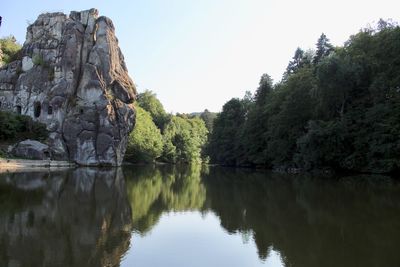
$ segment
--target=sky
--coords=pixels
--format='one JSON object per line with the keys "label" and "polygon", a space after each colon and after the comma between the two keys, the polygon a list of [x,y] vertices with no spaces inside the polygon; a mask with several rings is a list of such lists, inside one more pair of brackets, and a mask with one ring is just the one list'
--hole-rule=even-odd
{"label": "sky", "polygon": [[125,1],[79,0],[38,0],[34,1],[12,0],[0,4],[0,14],[3,18],[0,36],[14,35],[21,44],[25,41],[26,27],[36,19],[39,14],[46,12],[63,12],[68,14],[73,10],[98,9],[100,14],[112,19],[116,29],[116,34],[130,74],[140,93],[147,89],[154,91],[163,104],[167,112],[180,113],[198,112],[206,109],[217,112],[221,110],[224,103],[234,97],[243,97],[246,91],[254,92],[257,88],[261,75],[266,72],[278,83],[297,46],[305,49],[314,48],[317,40],[321,33],[325,33],[333,45],[341,45],[353,34],[382,18],[400,21],[400,0],[338,0],[334,1],[316,0],[200,0],[196,1],[180,0],[129,0]]}

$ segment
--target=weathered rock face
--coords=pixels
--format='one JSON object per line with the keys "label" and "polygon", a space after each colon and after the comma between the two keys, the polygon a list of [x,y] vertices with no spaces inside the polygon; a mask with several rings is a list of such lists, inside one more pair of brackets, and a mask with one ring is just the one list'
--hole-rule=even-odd
{"label": "weathered rock face", "polygon": [[36,120],[46,124],[50,133],[49,140],[50,154],[53,159],[64,160],[71,160],[83,165],[120,165],[123,159],[129,133],[133,128],[135,120],[135,112],[132,104],[135,98],[135,86],[129,77],[122,53],[119,48],[112,21],[105,17],[99,17],[96,9],[79,12],[71,12],[69,17],[62,13],[48,13],[40,15],[36,21],[28,27],[26,39],[22,49],[22,58],[0,68],[0,109],[9,110],[30,116]]}

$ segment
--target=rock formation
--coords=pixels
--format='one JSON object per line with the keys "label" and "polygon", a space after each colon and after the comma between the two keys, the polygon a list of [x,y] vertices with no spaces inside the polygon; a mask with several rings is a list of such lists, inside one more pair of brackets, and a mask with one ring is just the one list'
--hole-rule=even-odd
{"label": "rock formation", "polygon": [[43,13],[27,30],[26,40],[21,51],[21,59],[0,68],[0,109],[9,110],[30,116],[36,120],[46,124],[50,133],[48,142],[51,159],[70,160],[82,165],[120,165],[123,159],[129,132],[134,128],[135,112],[132,104],[136,95],[135,87],[128,74],[122,53],[119,48],[112,21],[105,17],[99,17],[96,8],[87,11],[73,12],[68,16],[62,13]]}
{"label": "rock formation", "polygon": [[32,140],[28,139],[18,143],[13,147],[12,148],[12,154],[18,157],[26,158],[30,159],[47,160],[49,159],[50,155],[48,146],[44,144],[34,140]]}

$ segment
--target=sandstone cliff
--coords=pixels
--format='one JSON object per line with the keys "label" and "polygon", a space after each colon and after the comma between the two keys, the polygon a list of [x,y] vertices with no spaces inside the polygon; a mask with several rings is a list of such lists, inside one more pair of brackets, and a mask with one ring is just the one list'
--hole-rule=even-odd
{"label": "sandstone cliff", "polygon": [[45,123],[50,133],[48,141],[51,159],[70,160],[83,165],[120,165],[123,159],[129,132],[134,128],[135,112],[132,104],[136,95],[135,87],[128,74],[122,53],[119,48],[112,21],[105,17],[99,17],[96,8],[87,11],[73,12],[68,16],[62,13],[43,13],[27,30],[26,40],[21,51],[21,59],[0,68],[0,109],[12,111],[30,116],[36,120]]}

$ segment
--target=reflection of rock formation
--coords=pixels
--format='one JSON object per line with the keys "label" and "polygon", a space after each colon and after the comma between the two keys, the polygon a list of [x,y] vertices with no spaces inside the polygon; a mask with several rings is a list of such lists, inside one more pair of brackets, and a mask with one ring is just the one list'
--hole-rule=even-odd
{"label": "reflection of rock formation", "polygon": [[85,168],[66,172],[11,174],[0,174],[0,190],[1,194],[0,215],[0,266],[119,266],[121,257],[129,247],[131,226],[131,210],[127,199],[124,178],[120,169],[102,170]]}
{"label": "reflection of rock formation", "polygon": [[207,200],[211,209],[220,217],[221,225],[230,232],[252,233],[259,251],[260,258],[266,258],[271,248],[279,251],[282,256],[286,266],[397,266],[400,261],[400,255],[397,250],[397,245],[400,238],[400,185],[381,182],[371,185],[371,178],[365,179],[356,178],[337,180],[325,180],[302,177],[290,177],[274,174],[268,175],[242,171],[230,171],[218,169],[212,169],[210,173],[203,181],[207,191]]}
{"label": "reflection of rock formation", "polygon": [[174,211],[200,210],[203,206],[205,201],[205,189],[200,180],[200,165],[193,165],[191,166],[164,166],[160,168],[155,168],[150,166],[140,169],[125,169],[124,171],[127,178],[127,190],[132,209],[133,223],[134,229],[144,234],[154,226],[163,212]]}

